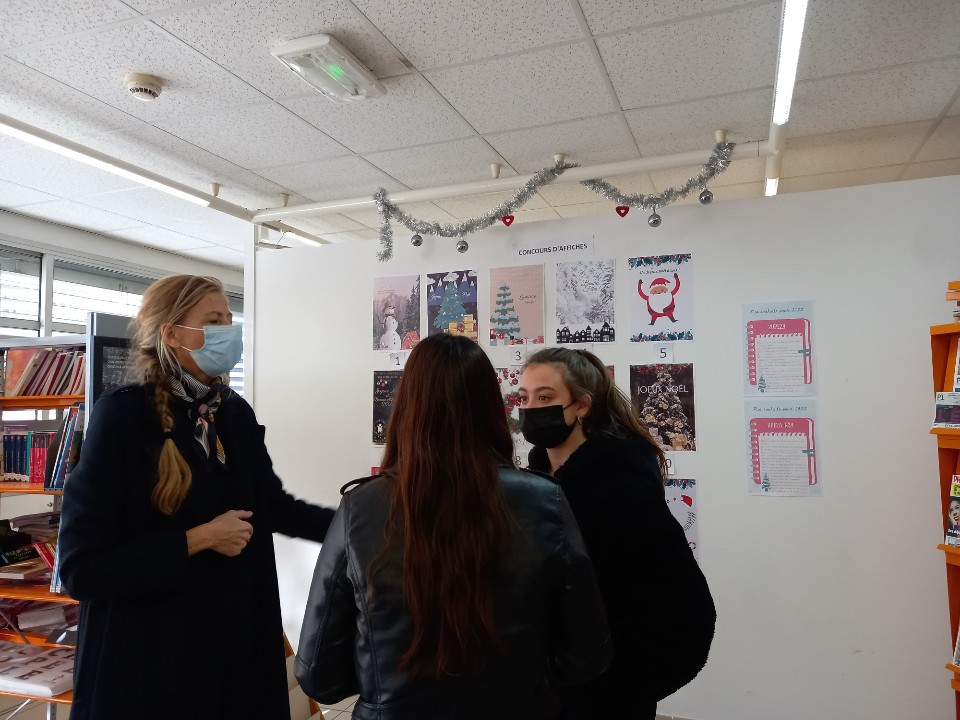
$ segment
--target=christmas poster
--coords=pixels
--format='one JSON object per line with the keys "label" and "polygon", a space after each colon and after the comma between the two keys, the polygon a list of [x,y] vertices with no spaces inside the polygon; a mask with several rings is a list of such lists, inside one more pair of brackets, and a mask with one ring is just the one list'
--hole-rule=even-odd
{"label": "christmas poster", "polygon": [[379,278],[374,278],[373,301],[373,349],[393,352],[412,349],[420,340],[420,275],[404,276]]}
{"label": "christmas poster", "polygon": [[427,274],[426,288],[429,336],[445,333],[466,336],[478,343],[477,308],[477,270],[455,270],[443,272]]}
{"label": "christmas poster", "polygon": [[812,301],[793,301],[746,304],[742,305],[741,333],[745,356],[743,377],[744,394],[748,396],[810,396],[816,394],[813,360],[812,323]]}
{"label": "christmas poster", "polygon": [[615,291],[615,260],[592,260],[579,262],[558,263],[556,267],[556,317],[557,321],[556,340],[558,344],[573,343],[613,342],[615,338],[614,305]]}
{"label": "christmas poster", "polygon": [[373,382],[373,406],[372,439],[374,445],[383,445],[385,441],[385,434],[392,407],[397,386],[403,371],[386,370],[374,371]]}
{"label": "christmas poster", "polygon": [[673,364],[630,365],[630,383],[632,407],[638,418],[649,430],[654,439],[665,452],[696,451],[694,383],[693,363]]}
{"label": "christmas poster", "polygon": [[749,472],[748,488],[751,495],[766,496],[820,496],[821,488],[818,467],[816,406],[812,399],[781,399],[777,400],[748,400],[745,405],[746,433],[746,444]]}
{"label": "christmas poster", "polygon": [[528,455],[532,447],[525,439],[520,431],[519,411],[520,405],[520,397],[518,391],[522,365],[505,368],[496,368],[496,373],[504,403],[507,420],[514,444],[514,464],[518,467],[526,467],[528,462]]}
{"label": "christmas poster", "polygon": [[630,342],[668,342],[694,339],[693,283],[692,254],[673,254],[665,255],[628,258],[630,283],[629,304]]}
{"label": "christmas poster", "polygon": [[492,268],[490,272],[490,346],[524,344],[544,344],[544,278],[542,264],[510,267]]}
{"label": "christmas poster", "polygon": [[697,518],[698,508],[696,490],[696,479],[682,479],[670,477],[667,481],[665,492],[666,501],[671,513],[684,530],[688,543],[699,563]]}

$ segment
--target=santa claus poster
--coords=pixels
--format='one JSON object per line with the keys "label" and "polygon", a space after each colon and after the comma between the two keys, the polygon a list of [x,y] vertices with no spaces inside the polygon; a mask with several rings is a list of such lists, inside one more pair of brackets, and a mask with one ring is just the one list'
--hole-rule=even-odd
{"label": "santa claus poster", "polygon": [[692,254],[663,255],[628,258],[631,291],[628,295],[630,341],[635,342],[664,342],[694,339],[693,285]]}
{"label": "santa claus poster", "polygon": [[478,343],[477,308],[477,270],[457,270],[426,274],[426,288],[429,336],[445,333],[466,336]]}
{"label": "santa claus poster", "polygon": [[687,541],[695,557],[699,563],[697,518],[698,508],[696,490],[696,479],[667,478],[665,496],[667,504],[673,516],[684,530]]}
{"label": "santa claus poster", "polygon": [[664,451],[696,451],[694,384],[693,363],[630,365],[630,386],[632,407],[637,417],[649,430],[653,438]]}
{"label": "santa claus poster", "polygon": [[557,322],[556,339],[557,344],[574,343],[614,342],[615,338],[614,306],[615,290],[614,284],[615,270],[615,261],[611,259],[563,263],[558,263],[556,267],[556,318]]}
{"label": "santa claus poster", "polygon": [[408,275],[393,277],[375,278],[373,292],[373,349],[392,352],[412,349],[420,340],[420,275]]}

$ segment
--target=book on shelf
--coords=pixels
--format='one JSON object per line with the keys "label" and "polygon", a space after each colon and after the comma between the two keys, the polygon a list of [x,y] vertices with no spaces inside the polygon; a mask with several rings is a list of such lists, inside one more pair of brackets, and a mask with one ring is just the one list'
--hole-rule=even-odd
{"label": "book on shelf", "polygon": [[960,547],[960,474],[953,474],[950,489],[950,496],[946,516],[946,529],[945,544],[954,547]]}
{"label": "book on shelf", "polygon": [[0,568],[0,580],[29,580],[44,581],[50,577],[51,571],[44,560],[40,557],[36,557],[31,559],[7,565]]}
{"label": "book on shelf", "polygon": [[32,544],[6,551],[0,552],[0,568],[25,561],[34,559],[40,557],[39,551]]}
{"label": "book on shelf", "polygon": [[4,395],[15,395],[15,390],[19,384],[20,380],[30,363],[32,358],[37,354],[39,348],[10,348],[6,350],[4,360],[4,376],[3,389]]}
{"label": "book on shelf", "polygon": [[935,395],[935,417],[933,425],[934,428],[960,428],[960,392],[937,392]]}
{"label": "book on shelf", "polygon": [[6,351],[4,370],[4,394],[8,396],[32,396],[78,394],[83,392],[85,352],[81,350],[65,350],[54,347],[46,348],[11,348]]}
{"label": "book on shelf", "polygon": [[52,540],[41,541],[33,543],[33,548],[37,551],[38,556],[42,558],[52,571],[55,565],[55,561],[57,546],[56,539]]}
{"label": "book on shelf", "polygon": [[0,641],[0,691],[40,697],[52,697],[72,689],[73,681],[74,648],[66,647],[48,647],[36,645],[29,645],[7,641]]}
{"label": "book on shelf", "polygon": [[44,484],[45,489],[62,489],[67,478],[79,459],[85,423],[85,404],[81,402],[71,406],[65,415],[63,423],[53,439],[48,451],[45,471]]}

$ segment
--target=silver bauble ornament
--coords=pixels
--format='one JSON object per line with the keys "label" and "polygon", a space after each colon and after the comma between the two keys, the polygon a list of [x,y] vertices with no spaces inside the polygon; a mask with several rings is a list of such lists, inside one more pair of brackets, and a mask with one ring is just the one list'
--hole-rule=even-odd
{"label": "silver bauble ornament", "polygon": [[710,204],[713,200],[714,196],[712,192],[708,189],[704,189],[699,196],[699,202],[704,205]]}
{"label": "silver bauble ornament", "polygon": [[419,234],[414,234],[411,238],[411,242],[413,246],[417,247],[421,246],[423,242],[423,237]]}
{"label": "silver bauble ornament", "polygon": [[459,239],[456,244],[456,248],[458,252],[463,253],[467,252],[469,247],[468,243],[463,239]]}
{"label": "silver bauble ornament", "polygon": [[662,221],[661,216],[654,211],[648,218],[647,222],[649,226],[655,228],[660,226]]}

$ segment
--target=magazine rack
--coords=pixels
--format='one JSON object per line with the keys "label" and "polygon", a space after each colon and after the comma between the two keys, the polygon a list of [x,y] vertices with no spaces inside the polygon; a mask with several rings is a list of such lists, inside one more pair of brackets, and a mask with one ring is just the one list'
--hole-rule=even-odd
{"label": "magazine rack", "polygon": [[[931,326],[931,349],[934,392],[952,391],[960,336],[960,323]],[[952,475],[960,473],[960,428],[933,428],[930,432],[937,438],[940,496],[942,507],[941,517],[946,533],[946,513],[950,499],[950,490]],[[951,648],[955,647],[960,619],[960,548],[942,545],[938,547],[944,552],[952,639],[954,643]],[[960,720],[960,667],[948,662],[946,668],[952,672],[951,685],[955,692],[955,715]]]}

